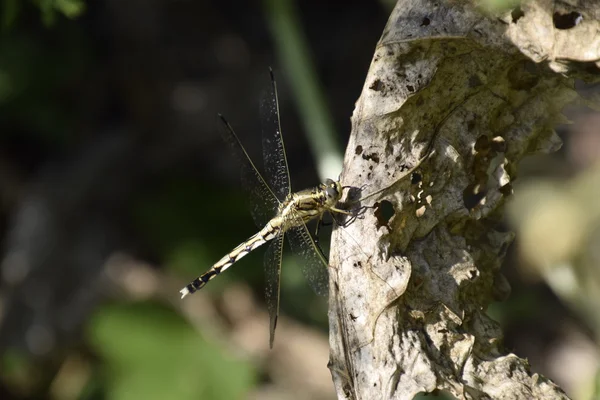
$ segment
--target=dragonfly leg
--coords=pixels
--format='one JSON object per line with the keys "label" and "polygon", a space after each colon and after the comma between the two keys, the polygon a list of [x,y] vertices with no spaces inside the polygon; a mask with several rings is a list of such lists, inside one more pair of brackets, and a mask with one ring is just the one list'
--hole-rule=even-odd
{"label": "dragonfly leg", "polygon": [[322,213],[319,217],[319,218],[316,225],[314,241],[317,245],[318,244],[319,238],[319,231],[321,226],[325,226],[326,225],[324,221],[323,220],[323,215]]}
{"label": "dragonfly leg", "polygon": [[337,217],[336,219],[336,223],[340,226],[345,228],[355,221],[358,217],[356,215],[352,215],[348,220],[340,221],[337,220]]}
{"label": "dragonfly leg", "polygon": [[318,235],[320,227],[323,222],[323,216],[321,215],[318,220],[316,225],[315,234],[315,242],[319,241],[318,240]]}
{"label": "dragonfly leg", "polygon": [[[319,218],[317,222],[315,233],[314,241],[317,245],[319,241],[319,235],[320,227],[325,226],[329,226],[333,224],[333,222],[325,222],[324,219],[324,214],[322,214]],[[329,213],[335,221],[337,224],[337,220],[335,220],[335,217],[333,213]]]}
{"label": "dragonfly leg", "polygon": [[[362,206],[350,212],[343,210],[331,209],[338,212],[338,214],[331,213],[332,216],[337,224],[342,227],[346,227],[353,223],[357,219],[363,219],[365,211],[370,208],[376,208],[373,206]],[[339,214],[348,215],[351,217],[346,220],[338,220]]]}
{"label": "dragonfly leg", "polygon": [[329,210],[337,213],[349,215],[353,215],[355,214],[351,211],[339,209],[335,207],[330,207]]}

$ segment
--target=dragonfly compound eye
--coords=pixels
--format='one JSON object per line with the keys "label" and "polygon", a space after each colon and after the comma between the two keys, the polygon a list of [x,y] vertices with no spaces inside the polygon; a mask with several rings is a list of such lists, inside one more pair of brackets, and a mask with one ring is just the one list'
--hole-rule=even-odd
{"label": "dragonfly compound eye", "polygon": [[337,189],[334,184],[334,186],[328,186],[325,190],[326,194],[328,198],[336,198],[338,197],[338,193]]}

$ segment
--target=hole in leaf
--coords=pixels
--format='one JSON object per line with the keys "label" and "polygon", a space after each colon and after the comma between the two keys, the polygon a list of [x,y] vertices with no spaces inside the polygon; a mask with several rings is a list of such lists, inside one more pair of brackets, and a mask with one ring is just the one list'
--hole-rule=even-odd
{"label": "hole in leaf", "polygon": [[520,7],[517,7],[511,11],[512,22],[515,23],[521,18],[524,16],[524,13]]}
{"label": "hole in leaf", "polygon": [[555,28],[562,30],[570,29],[574,27],[580,23],[583,19],[583,17],[580,13],[576,12],[572,12],[567,14],[563,14],[555,12],[553,16],[553,21]]}
{"label": "hole in leaf", "polygon": [[463,192],[463,201],[466,208],[470,210],[477,206],[486,195],[486,191],[482,189],[480,185],[476,184],[470,184]]}
{"label": "hole in leaf", "polygon": [[389,221],[395,215],[395,210],[391,202],[386,200],[376,203],[375,206],[376,206],[374,214],[377,219],[376,225],[378,229],[384,226],[388,226]]}

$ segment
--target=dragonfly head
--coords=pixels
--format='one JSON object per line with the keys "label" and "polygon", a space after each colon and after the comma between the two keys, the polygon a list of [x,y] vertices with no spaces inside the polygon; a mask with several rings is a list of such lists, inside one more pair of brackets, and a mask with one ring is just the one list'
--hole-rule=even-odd
{"label": "dragonfly head", "polygon": [[335,181],[331,179],[325,179],[327,180],[323,183],[321,185],[326,197],[326,203],[332,206],[336,204],[340,200],[342,193],[342,189],[341,185],[339,181]]}

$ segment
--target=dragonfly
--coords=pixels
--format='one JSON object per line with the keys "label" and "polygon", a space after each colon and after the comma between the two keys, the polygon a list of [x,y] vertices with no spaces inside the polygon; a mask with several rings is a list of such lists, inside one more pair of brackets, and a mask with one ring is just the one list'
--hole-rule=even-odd
{"label": "dragonfly", "polygon": [[316,187],[292,193],[286,153],[282,136],[277,86],[272,69],[270,69],[271,88],[270,92],[261,103],[261,118],[263,125],[263,156],[265,176],[260,173],[227,120],[219,114],[222,125],[221,133],[241,165],[242,185],[250,197],[251,213],[255,222],[260,230],[220,259],[207,271],[180,290],[182,299],[202,288],[210,281],[248,254],[267,242],[271,242],[265,254],[266,292],[267,307],[270,315],[270,347],[273,347],[275,331],[279,314],[280,282],[284,237],[288,236],[288,241],[293,252],[301,256],[303,272],[313,290],[319,295],[328,295],[328,261],[305,224],[312,220],[317,220],[316,236],[325,213],[351,215],[351,212],[336,207],[342,196],[343,188],[338,180],[327,179]]}

